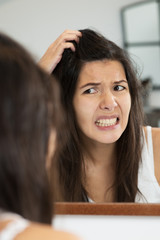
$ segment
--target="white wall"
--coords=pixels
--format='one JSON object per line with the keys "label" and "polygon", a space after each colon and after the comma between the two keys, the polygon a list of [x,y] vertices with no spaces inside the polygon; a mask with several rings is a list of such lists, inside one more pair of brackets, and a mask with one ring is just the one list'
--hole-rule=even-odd
{"label": "white wall", "polygon": [[140,2],[137,0],[0,0],[0,30],[10,35],[20,42],[38,59],[40,58],[50,43],[56,39],[60,33],[67,29],[81,29],[91,27],[99,31],[111,40],[115,41],[118,45],[122,46],[122,38],[120,16],[120,9],[124,6],[136,2]]}
{"label": "white wall", "polygon": [[[30,51],[37,61],[38,61],[50,44],[66,29],[81,29],[90,27],[99,31],[111,40],[122,46],[122,38],[121,23],[120,12],[121,8],[127,5],[146,0],[0,0],[0,30],[8,34],[13,37],[25,46]],[[157,101],[152,101],[152,105],[155,106]]]}

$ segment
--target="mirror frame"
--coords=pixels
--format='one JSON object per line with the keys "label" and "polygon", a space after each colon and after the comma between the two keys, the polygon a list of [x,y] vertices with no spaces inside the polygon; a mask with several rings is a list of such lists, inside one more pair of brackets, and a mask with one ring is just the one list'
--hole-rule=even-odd
{"label": "mirror frame", "polygon": [[54,206],[54,214],[59,215],[109,215],[113,215],[134,216],[160,216],[160,204],[152,203],[153,204],[143,203],[89,203],[71,202],[56,202]]}

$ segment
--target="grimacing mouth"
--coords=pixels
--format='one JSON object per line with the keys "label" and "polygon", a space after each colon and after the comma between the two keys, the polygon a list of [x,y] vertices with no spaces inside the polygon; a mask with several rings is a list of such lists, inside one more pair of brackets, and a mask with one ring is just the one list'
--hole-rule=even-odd
{"label": "grimacing mouth", "polygon": [[119,119],[118,117],[114,117],[112,118],[102,118],[101,120],[101,118],[95,121],[95,123],[98,127],[99,126],[103,127],[116,125],[118,123]]}

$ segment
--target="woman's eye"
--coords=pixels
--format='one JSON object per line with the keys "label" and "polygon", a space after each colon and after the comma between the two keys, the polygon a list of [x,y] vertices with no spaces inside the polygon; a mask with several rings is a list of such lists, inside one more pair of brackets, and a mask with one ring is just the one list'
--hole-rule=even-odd
{"label": "woman's eye", "polygon": [[97,92],[94,88],[89,88],[91,89],[87,89],[84,93],[85,94],[93,94]]}
{"label": "woman's eye", "polygon": [[121,91],[125,89],[125,87],[120,85],[118,85],[114,87],[114,90],[117,91]]}

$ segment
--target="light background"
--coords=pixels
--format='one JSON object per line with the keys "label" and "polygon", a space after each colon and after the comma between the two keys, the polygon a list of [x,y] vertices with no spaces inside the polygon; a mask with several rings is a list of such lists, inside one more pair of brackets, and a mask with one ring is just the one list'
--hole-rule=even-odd
{"label": "light background", "polygon": [[102,33],[111,40],[116,42],[118,45],[122,46],[122,37],[120,13],[120,9],[126,5],[137,2],[136,0],[0,0],[0,31],[7,33],[19,41],[32,52],[32,53],[38,60],[50,44],[66,29],[81,29],[90,27]]}
{"label": "light background", "polygon": [[[37,62],[52,42],[66,29],[76,29],[91,28],[98,31],[104,35],[104,36],[113,41],[122,47],[122,32],[120,10],[127,5],[138,2],[144,2],[147,0],[74,0],[0,0],[0,31],[8,34],[12,37],[17,40],[31,52],[31,53]],[[151,95],[149,101],[151,107],[159,107],[160,97],[160,91],[149,94]],[[140,67],[140,71],[143,70],[143,63]]]}

